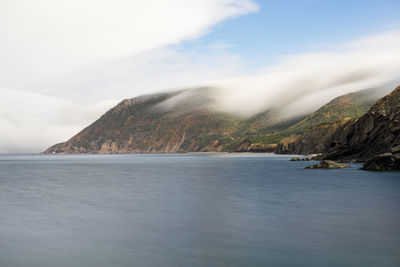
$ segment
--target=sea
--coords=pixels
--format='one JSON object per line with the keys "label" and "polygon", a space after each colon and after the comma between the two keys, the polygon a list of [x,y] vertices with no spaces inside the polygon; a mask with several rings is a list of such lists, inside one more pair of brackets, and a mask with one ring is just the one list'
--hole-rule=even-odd
{"label": "sea", "polygon": [[317,162],[289,162],[290,156],[279,156],[271,154],[199,153],[191,154],[82,155],[0,155],[0,267],[47,267],[192,266],[353,266],[367,267],[400,266],[400,173],[359,171],[361,164],[353,164],[347,169],[328,170],[303,168]]}

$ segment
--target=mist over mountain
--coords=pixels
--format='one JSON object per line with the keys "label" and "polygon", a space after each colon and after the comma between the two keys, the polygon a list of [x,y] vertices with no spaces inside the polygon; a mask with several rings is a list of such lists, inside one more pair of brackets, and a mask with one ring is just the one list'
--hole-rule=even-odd
{"label": "mist over mountain", "polygon": [[99,119],[66,142],[52,146],[44,153],[157,153],[190,152],[235,151],[243,151],[272,152],[276,143],[283,137],[290,135],[297,131],[304,130],[317,124],[346,117],[356,118],[364,114],[382,92],[378,90],[370,90],[349,94],[341,97],[330,102],[308,117],[301,116],[293,117],[282,117],[281,112],[287,105],[280,107],[276,106],[253,116],[245,116],[221,111],[215,108],[216,99],[214,94],[218,88],[202,87],[171,92],[140,96],[132,99],[126,99],[107,112]]}

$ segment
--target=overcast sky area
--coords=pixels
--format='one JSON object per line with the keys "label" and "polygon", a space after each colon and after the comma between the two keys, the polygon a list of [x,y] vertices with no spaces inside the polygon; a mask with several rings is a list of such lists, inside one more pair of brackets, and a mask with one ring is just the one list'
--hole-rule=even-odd
{"label": "overcast sky area", "polygon": [[165,90],[203,86],[215,86],[216,110],[250,116],[278,104],[283,105],[282,115],[287,117],[311,112],[331,99],[348,92],[371,88],[382,88],[386,90],[400,83],[400,1],[396,0],[325,0],[283,0],[277,1],[237,0],[112,0],[0,0],[0,153],[37,153],[56,143],[65,141],[95,120],[114,105],[123,99]]}

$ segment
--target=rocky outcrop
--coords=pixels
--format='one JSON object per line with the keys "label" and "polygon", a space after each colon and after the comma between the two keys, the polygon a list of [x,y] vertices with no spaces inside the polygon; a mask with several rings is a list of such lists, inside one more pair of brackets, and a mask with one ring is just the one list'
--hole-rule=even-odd
{"label": "rocky outcrop", "polygon": [[349,119],[344,120],[331,123],[326,123],[315,126],[305,131],[304,133],[282,139],[277,145],[275,152],[277,154],[304,154],[302,155],[312,154],[325,153],[334,147],[347,141],[346,140],[347,132],[355,122],[355,120]]}
{"label": "rocky outcrop", "polygon": [[311,161],[311,158],[305,157],[304,158],[294,157],[295,158],[291,158],[290,161]]}
{"label": "rocky outcrop", "polygon": [[292,135],[288,137],[283,138],[277,145],[275,150],[275,154],[302,154],[304,153],[299,153],[300,150],[298,144],[301,139],[302,136],[299,134],[297,135]]}
{"label": "rocky outcrop", "polygon": [[245,152],[264,153],[272,153],[274,152],[276,148],[276,144],[271,144],[253,143],[249,142],[251,141],[244,140],[242,143],[235,148],[233,152]]}
{"label": "rocky outcrop", "polygon": [[334,161],[328,160],[324,160],[319,163],[320,164],[312,165],[304,168],[309,169],[334,169],[347,168],[351,167],[349,165],[341,163],[338,163]]}
{"label": "rocky outcrop", "polygon": [[362,169],[370,171],[383,171],[400,170],[400,154],[385,153],[373,157],[367,160],[364,165]]}
{"label": "rocky outcrop", "polygon": [[[400,149],[400,85],[393,92],[379,100],[370,110],[353,124],[346,132],[345,142],[337,146],[322,157],[323,159],[338,160],[349,160],[368,161],[364,169],[380,168],[386,164],[381,165],[381,162],[391,161],[394,158],[385,153],[397,154]],[[399,168],[395,165],[389,168],[394,169]],[[373,167],[375,162],[377,167]]]}

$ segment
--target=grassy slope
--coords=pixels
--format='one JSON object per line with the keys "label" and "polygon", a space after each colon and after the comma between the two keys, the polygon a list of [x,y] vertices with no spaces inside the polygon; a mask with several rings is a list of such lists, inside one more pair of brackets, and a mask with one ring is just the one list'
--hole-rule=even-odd
{"label": "grassy slope", "polygon": [[329,123],[346,119],[353,119],[358,118],[365,114],[368,110],[376,101],[379,97],[371,90],[358,91],[360,92],[351,93],[338,97],[334,99],[313,113],[309,116],[288,128],[285,132],[292,133],[300,133],[307,129],[323,123]]}

